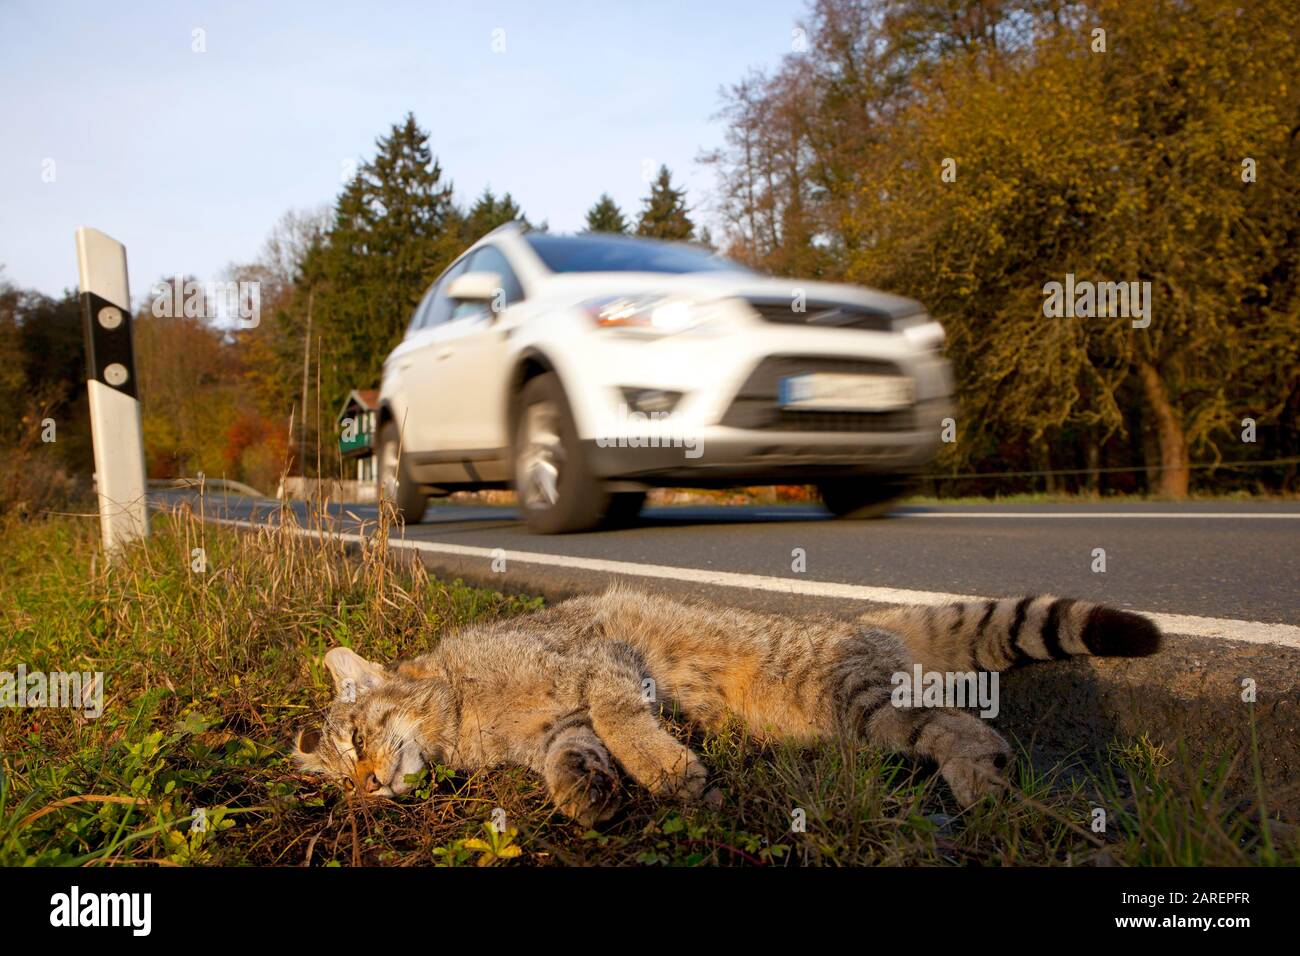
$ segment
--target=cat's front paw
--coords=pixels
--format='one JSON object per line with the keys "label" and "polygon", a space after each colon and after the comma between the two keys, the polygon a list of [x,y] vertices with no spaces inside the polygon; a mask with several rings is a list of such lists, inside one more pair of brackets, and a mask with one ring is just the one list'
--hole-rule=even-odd
{"label": "cat's front paw", "polygon": [[683,748],[674,766],[665,771],[664,779],[659,787],[653,789],[656,794],[685,803],[695,803],[704,799],[708,778],[708,771],[702,761],[690,750]]}

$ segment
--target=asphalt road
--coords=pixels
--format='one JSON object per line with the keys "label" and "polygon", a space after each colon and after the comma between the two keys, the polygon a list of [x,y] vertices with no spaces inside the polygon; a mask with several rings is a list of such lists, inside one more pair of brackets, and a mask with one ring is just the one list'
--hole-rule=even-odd
{"label": "asphalt road", "polygon": [[[478,549],[504,549],[508,556],[546,555],[546,564],[515,565],[496,577],[502,585],[548,592],[583,590],[609,574],[602,562],[682,569],[694,579],[675,582],[661,570],[655,584],[704,594],[717,591],[705,572],[762,576],[763,583],[731,589],[751,592],[740,601],[781,610],[806,600],[838,601],[834,584],[988,597],[1048,592],[1149,612],[1300,626],[1300,502],[1229,502],[903,507],[887,518],[868,522],[835,521],[817,506],[669,507],[647,509],[636,527],[566,536],[534,536],[524,528],[512,508],[433,503],[421,524],[405,526],[402,537],[431,549],[422,553],[427,563],[474,578],[477,566],[490,573],[489,560]],[[275,501],[208,495],[208,512],[241,520],[274,521]],[[339,530],[354,531],[377,516],[373,505],[333,506]],[[1105,573],[1093,571],[1095,548],[1105,550]],[[803,549],[807,570],[793,571],[795,549]],[[825,594],[810,594],[817,584],[831,585]],[[171,502],[187,495],[177,491],[163,496]]]}

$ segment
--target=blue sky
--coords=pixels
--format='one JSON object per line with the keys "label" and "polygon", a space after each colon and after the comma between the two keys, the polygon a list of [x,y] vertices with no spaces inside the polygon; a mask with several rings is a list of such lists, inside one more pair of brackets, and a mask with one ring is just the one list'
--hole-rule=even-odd
{"label": "blue sky", "polygon": [[[127,244],[133,298],[138,301],[157,278],[181,272],[217,279],[229,263],[251,260],[283,211],[333,202],[347,164],[372,155],[374,139],[410,110],[431,134],[431,145],[462,201],[490,186],[513,194],[532,221],[548,220],[553,230],[573,231],[601,191],[609,191],[628,214],[640,206],[647,164],[667,163],[695,206],[705,204],[714,175],[695,161],[701,150],[721,144],[719,88],[743,78],[751,67],[774,67],[791,47],[793,29],[804,14],[803,0],[646,2],[207,3],[0,2],[0,262],[9,281],[55,295],[76,283],[74,229],[83,223],[99,228]],[[193,52],[195,29],[203,29],[206,53]]]}

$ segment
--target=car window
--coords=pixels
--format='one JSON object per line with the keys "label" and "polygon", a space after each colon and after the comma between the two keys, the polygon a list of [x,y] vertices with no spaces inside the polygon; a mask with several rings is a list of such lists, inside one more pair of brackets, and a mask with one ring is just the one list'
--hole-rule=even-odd
{"label": "car window", "polygon": [[502,278],[501,286],[503,293],[503,307],[522,300],[524,296],[520,282],[505,256],[496,246],[486,245],[478,249],[474,255],[470,270],[474,272],[494,272]]}
{"label": "car window", "polygon": [[639,238],[596,234],[565,236],[542,233],[529,233],[524,238],[549,271],[557,273],[627,271],[632,272],[687,273],[721,271],[750,272],[745,267],[702,248],[678,242],[669,242]]}
{"label": "car window", "polygon": [[[471,256],[466,272],[491,272],[497,274],[501,279],[502,300],[501,309],[523,299],[522,287],[504,255],[495,246],[487,245],[479,248]],[[457,319],[487,312],[487,304],[480,302],[459,302],[454,304],[451,317]]]}
{"label": "car window", "polygon": [[433,298],[437,285],[430,287],[413,312],[407,330],[407,334],[413,333],[421,328],[427,311]]}
{"label": "car window", "polygon": [[447,287],[453,279],[464,271],[468,261],[468,257],[463,257],[445,272],[438,282],[433,294],[432,299],[421,320],[421,328],[432,328],[450,319],[453,304],[446,294]]}

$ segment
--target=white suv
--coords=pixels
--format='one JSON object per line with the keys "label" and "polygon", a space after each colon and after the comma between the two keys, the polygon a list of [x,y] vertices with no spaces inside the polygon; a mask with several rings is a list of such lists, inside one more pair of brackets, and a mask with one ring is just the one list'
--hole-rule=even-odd
{"label": "white suv", "polygon": [[598,234],[552,236],[510,223],[475,243],[435,281],[415,311],[404,339],[387,358],[383,373],[376,471],[380,494],[394,502],[407,521],[420,521],[429,497],[459,490],[516,487],[526,525],[540,533],[575,531],[634,517],[651,486],[723,487],[744,484],[815,484],[832,513],[849,517],[879,513],[904,487],[909,476],[933,457],[950,404],[952,375],[939,350],[944,333],[917,302],[858,287],[764,277],[696,246]]}

